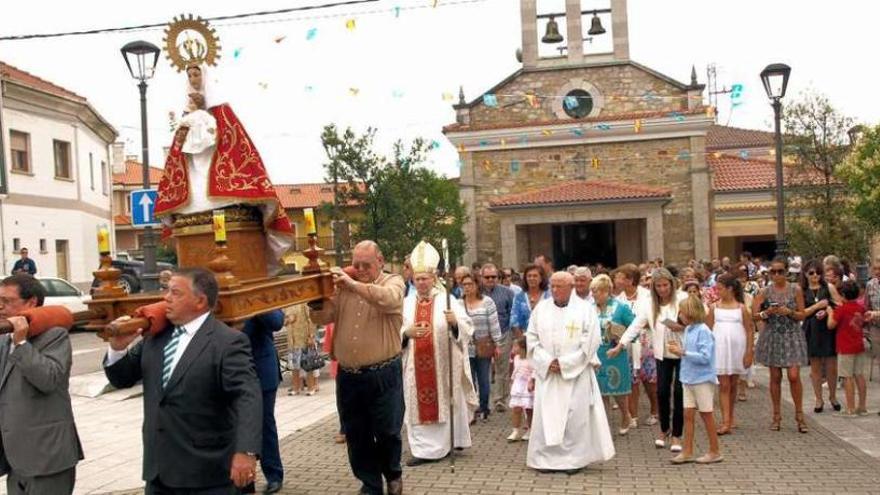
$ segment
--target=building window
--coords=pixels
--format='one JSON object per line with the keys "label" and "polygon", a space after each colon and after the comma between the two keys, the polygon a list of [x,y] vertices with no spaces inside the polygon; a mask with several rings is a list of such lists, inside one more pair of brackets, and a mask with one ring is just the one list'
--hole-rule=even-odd
{"label": "building window", "polygon": [[108,195],[108,177],[109,177],[107,168],[107,164],[104,160],[101,163],[101,170],[102,192],[104,195]]}
{"label": "building window", "polygon": [[47,240],[45,239],[40,239],[39,241],[39,245],[40,253],[44,254],[48,252],[47,247]]}
{"label": "building window", "polygon": [[21,243],[20,238],[15,237],[17,238],[13,238],[13,252],[17,254],[20,251],[21,247]]}
{"label": "building window", "polygon": [[577,119],[583,118],[589,115],[593,108],[593,99],[590,93],[582,89],[574,89],[566,94],[563,104],[563,108],[565,112],[569,117]]}
{"label": "building window", "polygon": [[71,170],[70,142],[68,142],[57,140],[53,140],[53,144],[55,165],[55,178],[72,179]]}
{"label": "building window", "polygon": [[89,156],[89,164],[90,182],[90,186],[92,191],[95,191],[94,165],[93,155],[90,151]]}
{"label": "building window", "polygon": [[29,134],[14,130],[10,130],[10,142],[11,158],[12,162],[11,167],[12,171],[30,173],[31,169],[30,164],[30,147]]}

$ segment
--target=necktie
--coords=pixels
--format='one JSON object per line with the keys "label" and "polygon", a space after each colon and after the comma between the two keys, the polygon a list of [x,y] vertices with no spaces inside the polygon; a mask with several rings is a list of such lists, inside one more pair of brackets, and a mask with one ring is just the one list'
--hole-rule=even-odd
{"label": "necktie", "polygon": [[184,331],[184,327],[175,327],[173,335],[164,348],[164,353],[162,377],[162,388],[165,388],[172,374],[174,361],[174,356],[175,356],[180,338]]}

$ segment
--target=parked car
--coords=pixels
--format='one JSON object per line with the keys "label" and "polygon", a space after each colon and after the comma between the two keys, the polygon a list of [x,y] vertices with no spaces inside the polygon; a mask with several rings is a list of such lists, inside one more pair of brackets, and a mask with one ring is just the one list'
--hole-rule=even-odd
{"label": "parked car", "polygon": [[[141,291],[141,280],[144,264],[143,260],[125,259],[112,259],[112,267],[119,269],[122,273],[118,284],[123,287],[127,293],[136,293]],[[174,269],[174,265],[164,262],[157,262],[157,272]],[[94,279],[92,285],[92,290],[99,285],[99,280]]]}
{"label": "parked car", "polygon": [[79,289],[64,279],[53,277],[37,277],[40,282],[46,290],[46,296],[44,301],[44,305],[59,305],[67,307],[72,312],[82,311],[88,309],[86,301],[90,300],[90,296],[86,295]]}

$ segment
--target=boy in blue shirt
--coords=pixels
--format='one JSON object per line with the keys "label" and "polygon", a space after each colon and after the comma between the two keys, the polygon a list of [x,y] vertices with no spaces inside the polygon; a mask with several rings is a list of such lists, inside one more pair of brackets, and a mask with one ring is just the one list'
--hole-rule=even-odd
{"label": "boy in blue shirt", "polygon": [[686,326],[683,345],[671,340],[668,344],[669,352],[681,357],[680,380],[683,386],[684,418],[684,444],[682,452],[671,460],[674,465],[694,462],[693,452],[694,446],[695,416],[698,409],[709,439],[709,452],[696,459],[696,463],[705,464],[717,463],[723,460],[721,453],[713,412],[713,398],[717,381],[715,362],[715,348],[714,337],[710,329],[705,325],[706,313],[704,305],[699,298],[691,296],[681,302],[679,308],[679,317]]}

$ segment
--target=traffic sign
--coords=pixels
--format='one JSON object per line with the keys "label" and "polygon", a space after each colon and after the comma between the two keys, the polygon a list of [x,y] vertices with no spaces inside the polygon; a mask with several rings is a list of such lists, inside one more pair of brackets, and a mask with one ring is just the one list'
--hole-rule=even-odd
{"label": "traffic sign", "polygon": [[158,223],[154,215],[156,200],[157,202],[157,191],[154,189],[136,190],[131,192],[130,197],[132,216],[132,226],[136,227],[153,226],[157,225]]}

